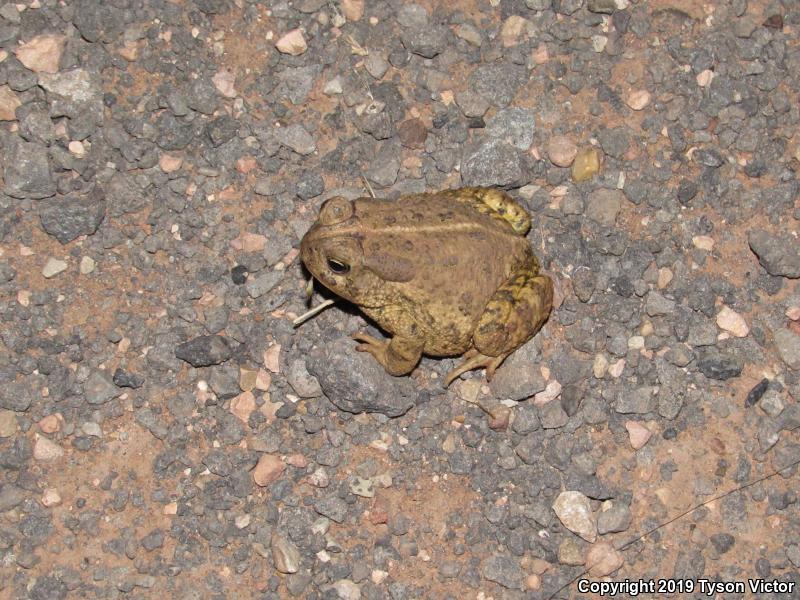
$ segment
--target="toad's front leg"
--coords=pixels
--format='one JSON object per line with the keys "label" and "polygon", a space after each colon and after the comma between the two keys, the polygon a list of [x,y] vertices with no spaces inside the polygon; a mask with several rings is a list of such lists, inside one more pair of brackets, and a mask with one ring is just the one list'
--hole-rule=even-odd
{"label": "toad's front leg", "polygon": [[423,344],[412,339],[396,336],[390,340],[379,340],[365,333],[360,332],[350,336],[361,343],[356,347],[358,351],[371,353],[390,375],[397,376],[406,375],[412,371],[419,362],[422,352]]}

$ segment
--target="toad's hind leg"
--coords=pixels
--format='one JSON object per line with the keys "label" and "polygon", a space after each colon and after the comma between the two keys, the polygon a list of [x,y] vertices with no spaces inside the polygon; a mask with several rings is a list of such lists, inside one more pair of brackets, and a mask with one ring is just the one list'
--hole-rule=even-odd
{"label": "toad's hind leg", "polygon": [[448,373],[444,383],[446,387],[458,376],[473,369],[486,368],[486,380],[490,382],[495,371],[512,352],[533,337],[545,321],[553,306],[553,281],[546,275],[537,274],[536,270],[511,276],[498,290],[497,290],[487,304],[472,338],[474,348],[464,355],[464,362]]}
{"label": "toad's hind leg", "polygon": [[513,275],[497,290],[488,303],[473,335],[473,342],[476,349],[483,354],[489,356],[506,356],[530,339],[541,327],[546,320],[552,308],[553,294],[553,282],[548,276],[538,273],[538,269],[526,270]]}
{"label": "toad's hind leg", "polygon": [[459,365],[448,373],[444,382],[445,387],[449,386],[451,382],[463,373],[478,368],[485,368],[487,380],[490,381],[497,367],[499,367],[507,355],[495,356],[487,356],[474,349],[464,355],[464,361]]}
{"label": "toad's hind leg", "polygon": [[390,340],[379,340],[365,333],[352,334],[352,338],[360,342],[356,349],[362,352],[370,352],[388,373],[394,376],[400,376],[410,373],[415,368],[419,361],[422,353],[422,345],[418,342],[400,336],[396,336]]}
{"label": "toad's hind leg", "polygon": [[486,368],[487,381],[491,379],[495,371],[507,356],[533,336],[539,330],[551,311],[553,296],[553,284],[549,277],[538,273],[538,269],[533,269],[511,276],[507,282],[498,289],[488,303],[473,335],[474,349],[467,354],[463,363],[449,373],[445,381],[446,386],[461,374],[469,370],[482,367]]}

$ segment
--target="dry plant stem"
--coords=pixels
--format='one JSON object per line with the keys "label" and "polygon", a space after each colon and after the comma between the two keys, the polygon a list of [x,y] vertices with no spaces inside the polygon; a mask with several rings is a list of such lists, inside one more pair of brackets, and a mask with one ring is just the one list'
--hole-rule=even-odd
{"label": "dry plant stem", "polygon": [[333,305],[336,301],[329,299],[322,302],[322,303],[296,318],[293,322],[293,327],[296,327],[317,314],[329,306]]}
{"label": "dry plant stem", "polygon": [[363,174],[362,175],[362,180],[369,193],[371,198],[375,198],[376,197],[374,192],[369,182]]}

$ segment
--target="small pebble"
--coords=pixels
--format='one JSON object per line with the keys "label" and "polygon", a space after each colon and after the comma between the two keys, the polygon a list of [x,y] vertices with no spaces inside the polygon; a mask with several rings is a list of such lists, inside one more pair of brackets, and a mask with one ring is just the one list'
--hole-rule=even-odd
{"label": "small pebble", "polygon": [[554,136],[548,140],[546,150],[549,159],[556,165],[560,167],[568,167],[572,165],[578,153],[578,147],[567,136]]}
{"label": "small pebble", "polygon": [[91,257],[87,256],[83,256],[79,264],[79,270],[81,274],[86,275],[90,274],[94,271],[96,266],[96,262]]}
{"label": "small pebble", "polygon": [[724,305],[717,315],[716,320],[717,325],[723,330],[728,332],[737,337],[743,338],[749,334],[749,328],[744,318],[735,311]]}
{"label": "small pebble", "polygon": [[304,53],[307,49],[307,44],[303,35],[300,29],[293,29],[282,36],[276,43],[276,48],[282,53],[294,56],[298,56]]}
{"label": "small pebble", "polygon": [[51,257],[47,261],[42,270],[42,274],[45,278],[50,279],[63,272],[68,268],[68,262]]}
{"label": "small pebble", "polygon": [[596,522],[592,512],[589,500],[586,496],[578,491],[564,491],[559,494],[552,507],[556,515],[566,528],[591,543],[595,542],[597,535]]}
{"label": "small pebble", "polygon": [[41,500],[42,505],[49,508],[50,507],[56,506],[61,504],[62,499],[57,489],[55,488],[46,488],[43,492]]}
{"label": "small pebble", "polygon": [[255,483],[260,486],[264,487],[277,480],[281,476],[286,466],[279,456],[268,454],[262,454],[257,464],[252,473]]}
{"label": "small pebble", "polygon": [[0,437],[7,438],[15,435],[17,428],[17,422],[15,413],[12,410],[0,409]]}
{"label": "small pebble", "polygon": [[365,5],[365,0],[341,0],[340,7],[343,14],[348,21],[355,22],[359,21],[363,17]]}
{"label": "small pebble", "polygon": [[600,168],[600,158],[598,150],[591,148],[586,148],[577,153],[572,164],[572,181],[579,182],[587,181],[599,172]]}
{"label": "small pebble", "polygon": [[627,105],[632,109],[636,111],[642,110],[649,105],[651,98],[650,93],[646,90],[636,90],[629,93],[625,100]]}
{"label": "small pebble", "polygon": [[33,451],[33,455],[36,460],[48,462],[57,460],[63,456],[64,452],[62,447],[56,443],[45,437],[40,436],[36,440]]}
{"label": "small pebble", "polygon": [[653,433],[646,427],[637,421],[626,421],[625,426],[628,431],[631,446],[636,450],[638,450],[647,444]]}
{"label": "small pebble", "polygon": [[624,556],[618,551],[614,547],[610,542],[601,541],[591,546],[586,555],[585,564],[589,571],[590,576],[597,578],[609,576],[620,568],[624,563]]}

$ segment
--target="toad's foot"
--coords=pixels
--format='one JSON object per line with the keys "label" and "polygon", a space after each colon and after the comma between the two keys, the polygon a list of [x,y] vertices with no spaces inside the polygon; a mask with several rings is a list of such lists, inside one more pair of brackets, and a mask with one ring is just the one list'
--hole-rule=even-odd
{"label": "toad's foot", "polygon": [[473,349],[464,355],[464,361],[457,367],[448,373],[445,379],[445,387],[449,386],[452,381],[467,371],[479,368],[486,368],[486,380],[490,382],[496,370],[502,363],[508,354],[493,356],[487,356]]}
{"label": "toad's foot", "polygon": [[415,367],[419,361],[422,353],[422,346],[417,342],[396,336],[390,340],[379,340],[368,334],[360,332],[350,336],[359,343],[355,350],[362,352],[370,352],[390,375],[399,376],[410,373]]}

